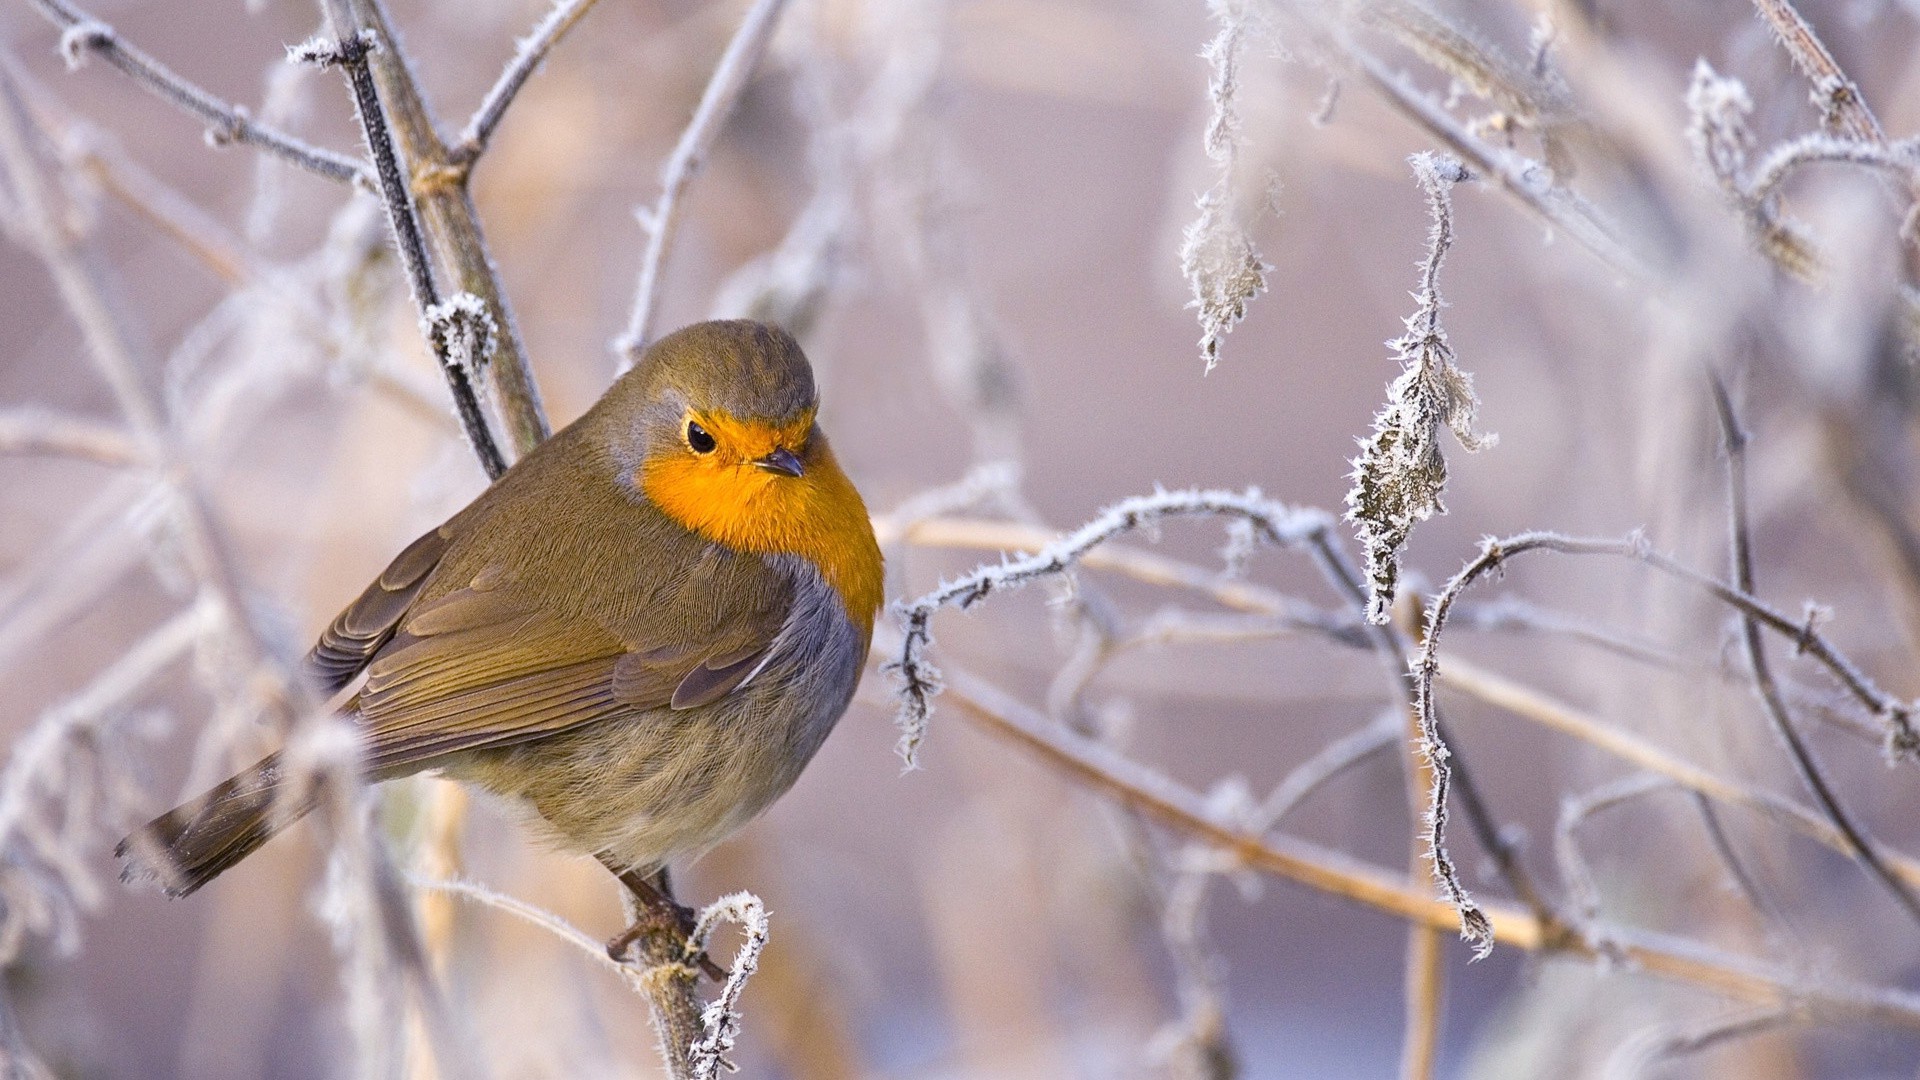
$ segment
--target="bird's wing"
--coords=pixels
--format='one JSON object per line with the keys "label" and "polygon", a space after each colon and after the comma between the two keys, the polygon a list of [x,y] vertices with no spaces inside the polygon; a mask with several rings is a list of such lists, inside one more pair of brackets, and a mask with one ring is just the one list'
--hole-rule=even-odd
{"label": "bird's wing", "polygon": [[333,694],[349,684],[389,640],[451,544],[451,532],[443,527],[429,532],[405,548],[371,585],[332,622],[307,656],[305,665],[325,694]]}
{"label": "bird's wing", "polygon": [[664,627],[649,641],[628,641],[589,620],[559,612],[512,586],[465,588],[419,605],[369,665],[367,682],[350,708],[361,718],[368,767],[376,772],[403,773],[430,766],[436,759],[458,751],[514,744],[615,715],[660,707],[687,708],[716,701],[738,688],[764,661],[785,620],[787,603],[756,603],[728,612],[706,602],[701,616],[689,617],[673,603],[648,622]]}

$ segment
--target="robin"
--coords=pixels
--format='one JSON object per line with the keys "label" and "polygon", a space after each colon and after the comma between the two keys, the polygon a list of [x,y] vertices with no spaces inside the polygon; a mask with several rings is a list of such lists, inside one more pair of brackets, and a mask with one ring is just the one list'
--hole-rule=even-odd
{"label": "robin", "polygon": [[[809,362],[787,332],[747,320],[692,325],[662,339],[583,416],[527,455],[467,507],[410,545],[325,631],[304,662],[312,678],[331,695],[366,677],[342,708],[362,742],[364,767],[375,782],[432,770],[505,797],[557,848],[594,856],[648,903],[664,900],[656,883],[670,859],[703,853],[787,792],[847,708],[865,661],[882,592],[882,559],[864,506],[816,422],[817,396]],[[196,891],[314,806],[312,793],[298,793],[277,752],[133,834],[118,847],[127,880],[149,880],[176,898]]]}

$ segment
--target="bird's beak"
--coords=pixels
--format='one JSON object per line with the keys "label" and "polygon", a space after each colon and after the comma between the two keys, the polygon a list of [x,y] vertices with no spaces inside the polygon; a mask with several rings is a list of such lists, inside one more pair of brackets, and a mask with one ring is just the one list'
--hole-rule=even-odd
{"label": "bird's beak", "polygon": [[797,478],[803,475],[805,469],[800,459],[789,450],[781,448],[753,462],[759,468]]}

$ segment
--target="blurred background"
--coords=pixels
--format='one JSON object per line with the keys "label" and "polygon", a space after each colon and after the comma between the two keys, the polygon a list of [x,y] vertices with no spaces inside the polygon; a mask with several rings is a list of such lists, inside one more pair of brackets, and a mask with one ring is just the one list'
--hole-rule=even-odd
{"label": "blurred background", "polygon": [[[1813,164],[1758,199],[1750,183],[1775,145],[1824,129],[1809,83],[1747,0],[1354,4],[1053,0],[796,0],[686,198],[655,325],[758,310],[795,322],[822,381],[823,425],[889,536],[889,599],[909,599],[998,552],[912,536],[926,517],[1064,530],[1155,486],[1247,489],[1337,514],[1390,379],[1430,221],[1406,156],[1448,146],[1431,117],[1507,166],[1456,188],[1442,322],[1499,444],[1469,456],[1447,435],[1446,512],[1414,530],[1402,586],[1431,594],[1491,537],[1534,528],[1616,537],[1635,529],[1705,574],[1726,572],[1726,477],[1705,369],[1723,372],[1748,424],[1756,592],[1793,618],[1818,603],[1829,639],[1892,696],[1911,699],[1920,556],[1913,531],[1911,144],[1891,143],[1907,169]],[[316,834],[303,825],[183,903],[121,888],[108,852],[124,831],[276,743],[226,634],[192,634],[128,686],[108,680],[202,593],[158,472],[76,437],[125,422],[34,236],[58,234],[107,302],[230,568],[251,634],[289,662],[398,549],[483,489],[389,253],[378,202],[239,146],[209,149],[198,124],[95,58],[68,69],[57,27],[20,0],[0,8],[18,161],[37,162],[38,197],[11,166],[0,219],[0,479],[0,721],[14,750],[1,786],[9,1045],[65,1077],[335,1077],[362,1069]],[[895,756],[893,683],[878,671],[790,796],[675,882],[688,904],[747,888],[772,911],[772,943],[744,997],[743,1073],[779,1077],[1375,1077],[1402,1073],[1409,929],[1401,918],[1275,876],[1182,874],[1192,837],[1140,821],[940,702],[915,771]],[[1206,596],[1088,569],[1071,595],[1041,586],[934,617],[935,655],[1230,808],[1399,706],[1373,654],[1273,623],[1194,630],[1223,611]],[[529,82],[474,171],[472,193],[550,417],[564,425],[609,384],[646,236],[635,221],[746,4],[601,0]],[[1781,1008],[1577,955],[1499,947],[1484,961],[1443,933],[1437,1076],[1895,1077],[1920,1069],[1920,1009],[1901,997],[1872,1017],[1793,992]],[[1446,650],[1752,792],[1809,802],[1752,689],[1730,610],[1626,562],[1536,556],[1470,594]],[[1920,933],[1892,892],[1859,864],[1747,807],[1703,817],[1683,786],[1656,781],[1578,824],[1601,904],[1592,924],[1651,929],[1815,986],[1920,992]],[[445,994],[493,1077],[657,1076],[644,999],[555,936],[491,908],[420,901]],[[200,86],[322,146],[361,152],[340,78],[283,62],[321,24],[314,6],[288,0],[157,5],[97,0],[93,15]],[[1442,691],[1456,751],[1551,905],[1579,922],[1555,826],[1587,794],[1638,775],[1629,762],[1467,693]],[[614,885],[597,865],[542,852],[484,798],[464,804],[424,777],[385,788],[382,828],[401,864],[474,878],[606,939],[622,924]],[[1872,717],[1776,638],[1773,659],[1835,789],[1888,853],[1920,848],[1914,764],[1883,762]],[[548,5],[541,0],[395,1],[390,13],[445,131],[455,132]],[[1400,752],[1390,740],[1302,802],[1281,830],[1403,876],[1416,829]],[[1830,0],[1801,8],[1892,141],[1915,130],[1917,6],[1895,0]],[[1206,372],[1182,240],[1204,195],[1265,262],[1264,284]],[[1303,553],[1258,551],[1247,577],[1359,626]],[[1063,681],[1093,622],[1129,629],[1171,607],[1194,623]],[[1226,533],[1205,520],[1126,539],[1215,572]],[[1475,895],[1512,896],[1458,816],[1453,850]],[[1231,161],[1208,156],[1225,40],[1230,54]],[[1695,150],[1742,147],[1720,176]]]}

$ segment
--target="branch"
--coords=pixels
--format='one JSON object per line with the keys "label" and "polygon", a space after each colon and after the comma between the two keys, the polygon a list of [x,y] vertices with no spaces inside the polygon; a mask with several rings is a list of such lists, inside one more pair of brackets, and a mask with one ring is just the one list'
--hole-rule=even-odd
{"label": "branch", "polygon": [[[424,331],[446,377],[468,439],[490,479],[497,479],[506,469],[506,462],[495,442],[474,389],[473,376],[490,353],[498,333],[480,300],[463,293],[444,306],[434,280],[407,176],[402,169],[368,60],[379,40],[370,29],[330,44],[314,39],[290,51],[293,60],[318,66],[343,68],[353,94],[355,108],[372,156],[390,227]],[[473,329],[457,333],[450,324],[460,317]],[[471,345],[465,352],[456,352],[455,342]],[[483,340],[486,351],[477,350]]]}
{"label": "branch", "polygon": [[402,176],[408,178],[426,238],[432,244],[451,292],[473,294],[487,306],[498,330],[495,354],[487,367],[506,432],[516,456],[523,456],[550,434],[539,393],[513,313],[492,261],[469,189],[470,162],[458,160],[441,139],[405,56],[399,48],[381,0],[320,0],[336,36],[343,39],[370,31],[381,46],[368,60],[395,142]]}
{"label": "branch", "polygon": [[1884,132],[1861,96],[1857,85],[1848,78],[1829,51],[1789,0],[1754,0],[1755,8],[1773,30],[1795,66],[1814,84],[1815,100],[1821,109],[1823,121],[1829,128],[1858,141],[1874,143],[1885,142]]}
{"label": "branch", "polygon": [[755,0],[724,52],[708,82],[693,117],[662,169],[662,192],[652,207],[636,211],[643,229],[649,235],[627,328],[613,344],[619,355],[619,371],[626,371],[639,361],[651,339],[651,325],[660,290],[664,263],[679,223],[680,200],[713,145],[765,51],[786,0]]}
{"label": "branch", "polygon": [[950,605],[966,609],[995,591],[1016,589],[1040,579],[1061,574],[1095,548],[1118,535],[1170,517],[1224,517],[1246,521],[1263,539],[1280,546],[1297,546],[1330,529],[1332,520],[1319,511],[1294,509],[1264,498],[1255,489],[1244,493],[1190,490],[1135,497],[1115,504],[1078,529],[1027,556],[975,571],[909,602],[895,604],[893,610],[902,625],[903,638],[897,658],[882,667],[899,680],[897,722],[902,732],[898,750],[909,768],[913,768],[932,713],[932,700],[941,691],[940,674],[924,654],[932,642],[929,624],[935,611]]}
{"label": "branch", "polygon": [[70,69],[79,67],[88,53],[98,55],[158,97],[206,122],[208,141],[215,146],[238,142],[260,147],[305,170],[334,181],[367,183],[370,179],[362,162],[315,146],[253,120],[243,108],[227,103],[177,74],[141,50],[123,41],[112,27],[65,0],[29,0],[51,22],[62,29],[60,49]]}
{"label": "branch", "polygon": [[[1728,781],[1554,698],[1455,656],[1438,672],[1437,683],[1577,740],[1634,767],[1659,774],[1682,787],[1730,805],[1743,807],[1842,853],[1850,853],[1845,838],[1823,818],[1805,806]],[[1247,581],[1227,579],[1215,572],[1149,551],[1111,544],[1088,551],[1080,559],[1081,566],[1117,573],[1143,583],[1192,590],[1234,610],[1276,616],[1291,612],[1297,603],[1281,593]],[[925,546],[1037,552],[1056,538],[1044,529],[1012,522],[933,518],[903,524],[880,517],[874,527],[885,544],[904,541]],[[1854,671],[1867,708],[1879,713],[1877,702],[1892,708],[1905,708],[1863,679],[1845,658],[1833,653],[1839,671]],[[1804,627],[1762,607],[1755,613],[1765,625],[1797,638]],[[1912,887],[1920,887],[1920,861],[1894,854],[1890,863]],[[1631,544],[1611,545],[1606,553],[1632,557]],[[1704,590],[1725,586],[1704,577],[1697,582]],[[1465,608],[1460,605],[1449,623],[1457,623]]]}
{"label": "branch", "polygon": [[[1800,777],[1821,809],[1845,837],[1851,849],[1874,876],[1878,877],[1915,920],[1920,922],[1920,898],[1895,874],[1862,829],[1845,809],[1795,725],[1789,708],[1772,674],[1759,624],[1751,613],[1741,612],[1743,645],[1758,695],[1777,735],[1781,738]],[[1747,436],[1738,419],[1729,396],[1717,374],[1710,381],[1727,461],[1730,558],[1734,583],[1743,593],[1753,593],[1754,577],[1747,498],[1746,459]]]}
{"label": "branch", "polygon": [[454,159],[469,166],[486,150],[494,131],[523,86],[563,36],[593,8],[597,0],[558,0],[527,37],[519,41],[515,53],[462,131],[457,148],[453,151]]}
{"label": "branch", "polygon": [[[954,670],[948,674],[948,695],[980,728],[1015,745],[1094,792],[1116,800],[1239,859],[1244,866],[1440,929],[1458,925],[1458,911],[1400,876],[1329,849],[1290,837],[1257,834],[1236,823],[1221,820],[1201,796],[1096,742],[1060,728],[990,684]],[[1736,999],[1771,1005],[1795,1004],[1823,1013],[1920,1030],[1920,994],[1829,982],[1811,983],[1775,969],[1682,939],[1636,931],[1610,931],[1606,956],[1575,935],[1552,934],[1525,911],[1490,904],[1484,909],[1496,943],[1517,948],[1620,963],[1655,976],[1700,987]]]}

